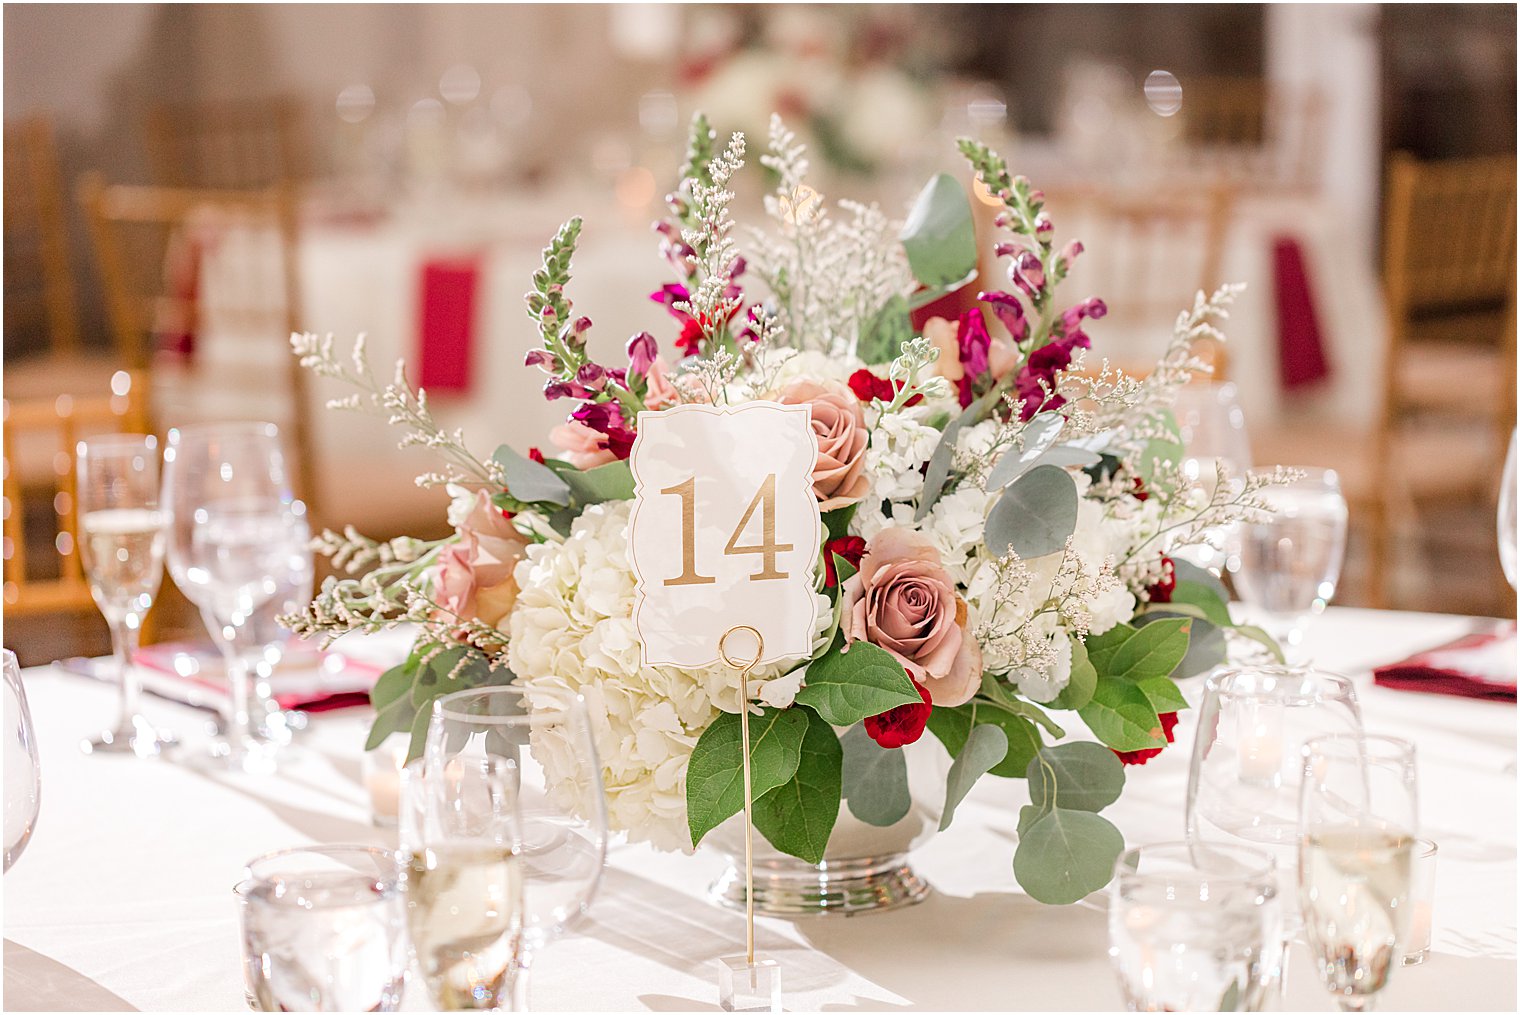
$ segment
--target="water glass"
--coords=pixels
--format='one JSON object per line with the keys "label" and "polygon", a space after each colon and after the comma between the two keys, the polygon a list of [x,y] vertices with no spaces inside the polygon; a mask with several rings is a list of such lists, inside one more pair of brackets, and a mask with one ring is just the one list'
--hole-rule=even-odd
{"label": "water glass", "polygon": [[1336,472],[1326,469],[1303,469],[1304,477],[1294,482],[1262,490],[1261,498],[1273,509],[1273,518],[1260,522],[1241,522],[1234,527],[1228,562],[1240,600],[1262,614],[1264,624],[1291,657],[1302,643],[1304,620],[1321,613],[1334,596],[1343,563],[1347,536],[1348,510]]}
{"label": "water glass", "polygon": [[86,753],[132,754],[141,757],[157,756],[173,739],[159,733],[139,712],[140,679],[134,667],[143,621],[161,585],[165,551],[164,518],[159,509],[159,450],[155,436],[119,433],[82,440],[76,446],[77,492],[81,559],[91,592],[110,629],[119,683],[119,713],[115,726],[80,745]]}
{"label": "water glass", "polygon": [[1259,1011],[1280,977],[1284,944],[1282,904],[1273,858],[1261,850],[1235,845],[1190,844],[1178,842],[1131,848],[1120,855],[1109,890],[1109,953],[1118,974],[1129,1011]]}
{"label": "water glass", "polygon": [[397,1011],[402,996],[409,955],[396,853],[364,846],[321,846],[278,851],[260,856],[247,865],[244,880],[233,889],[240,907],[245,980],[250,1008],[261,1011]]}
{"label": "water glass", "polygon": [[7,872],[24,850],[34,830],[40,807],[40,765],[33,723],[15,654],[6,648],[3,653],[4,689],[4,849],[3,864]]}
{"label": "water glass", "polygon": [[254,717],[265,718],[266,704],[251,692],[251,680],[268,661],[268,645],[284,637],[274,618],[297,608],[309,598],[312,570],[309,529],[303,504],[294,498],[288,482],[277,428],[271,423],[219,423],[171,429],[166,451],[163,502],[167,513],[169,570],[178,586],[200,610],[205,625],[226,660],[230,691],[226,734],[213,746],[213,758],[232,768],[264,772],[274,767],[273,744],[258,737]]}
{"label": "water glass", "polygon": [[[1179,388],[1172,408],[1184,450],[1181,467],[1186,478],[1212,493],[1217,483],[1218,467],[1222,464],[1237,481],[1251,465],[1251,453],[1244,412],[1239,401],[1238,390],[1233,383],[1198,383]],[[1220,527],[1206,532],[1206,542],[1177,548],[1176,556],[1217,572],[1223,569],[1225,561],[1223,549],[1229,543],[1230,527]]]}
{"label": "water glass", "polygon": [[1434,900],[1438,852],[1438,844],[1429,838],[1417,838],[1414,843],[1412,858],[1411,898],[1409,916],[1409,929],[1402,951],[1401,965],[1419,965],[1427,958],[1432,945]]}
{"label": "water glass", "polygon": [[1418,829],[1414,745],[1395,738],[1341,733],[1314,737],[1304,745],[1300,820],[1299,899],[1305,934],[1320,978],[1344,1011],[1368,1011],[1399,959],[1409,923],[1414,846]]}
{"label": "water glass", "polygon": [[415,956],[431,999],[439,1010],[524,1010],[524,874],[521,855],[521,820],[518,808],[519,773],[515,761],[496,756],[455,757],[442,765],[419,759],[402,770],[400,836],[405,867],[403,877],[407,923]]}

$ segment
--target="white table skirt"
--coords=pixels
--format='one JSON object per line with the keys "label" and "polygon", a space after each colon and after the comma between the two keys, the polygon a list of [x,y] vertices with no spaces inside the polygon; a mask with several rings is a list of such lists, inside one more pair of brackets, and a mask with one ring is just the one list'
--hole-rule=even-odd
{"label": "white table skirt", "polygon": [[[6,1009],[236,1010],[243,1008],[236,916],[230,889],[244,860],[266,850],[314,842],[387,841],[390,833],[371,827],[359,773],[362,713],[318,716],[304,738],[303,760],[266,779],[207,776],[170,764],[80,755],[76,743],[111,720],[115,694],[106,686],[43,666],[25,674],[42,750],[43,804],[36,835],[3,885]],[[1019,892],[1010,869],[1017,811],[1028,795],[1023,783],[984,778],[958,813],[954,827],[916,854],[915,865],[937,889],[922,905],[874,917],[761,921],[759,947],[783,961],[787,1009],[1118,1009],[1121,1000],[1108,961],[1102,895],[1066,909],[1042,906]],[[1394,692],[1371,686],[1368,667],[1453,638],[1479,623],[1462,617],[1333,609],[1310,630],[1307,649],[1322,665],[1357,675],[1368,729],[1410,737],[1419,744],[1422,818],[1427,833],[1440,842],[1433,955],[1424,965],[1397,971],[1379,1006],[1389,1009],[1514,1010],[1516,1006],[1516,777],[1516,710],[1509,704]],[[715,1009],[714,958],[740,948],[743,920],[703,899],[719,864],[712,855],[658,855],[641,846],[614,850],[604,890],[585,931],[549,946],[536,963],[531,1003],[538,1011]],[[1177,745],[1143,768],[1129,768],[1126,793],[1109,813],[1131,843],[1180,838],[1192,725],[1185,712]],[[1332,1006],[1302,957],[1290,965],[1288,1008],[1329,1010]],[[201,726],[204,715],[150,698],[148,715],[186,736]],[[426,1006],[414,987],[408,1006]]]}

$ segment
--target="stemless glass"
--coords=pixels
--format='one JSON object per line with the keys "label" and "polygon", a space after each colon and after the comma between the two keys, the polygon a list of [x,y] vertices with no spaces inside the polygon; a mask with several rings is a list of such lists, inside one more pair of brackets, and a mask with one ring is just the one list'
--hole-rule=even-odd
{"label": "stemless glass", "polygon": [[1396,738],[1342,733],[1314,737],[1305,744],[1302,752],[1301,829],[1298,892],[1305,933],[1321,978],[1343,1011],[1368,1011],[1400,958],[1400,945],[1407,931],[1414,845],[1418,830],[1414,746]]}
{"label": "stemless glass", "polygon": [[1290,655],[1295,654],[1302,641],[1304,620],[1323,611],[1334,595],[1345,553],[1348,512],[1336,472],[1325,469],[1303,469],[1304,477],[1290,484],[1266,488],[1261,495],[1274,512],[1272,519],[1258,523],[1242,522],[1235,526],[1229,563],[1240,600],[1264,614],[1264,624]]}
{"label": "stemless glass", "polygon": [[1191,763],[1186,805],[1187,840],[1196,843],[1248,842],[1273,852],[1280,874],[1292,875],[1298,842],[1302,746],[1312,737],[1327,733],[1360,734],[1362,725],[1356,692],[1349,678],[1316,670],[1278,666],[1253,666],[1221,671],[1206,679]]}
{"label": "stemless glass", "polygon": [[159,452],[156,438],[150,435],[120,434],[88,438],[77,443],[77,502],[81,559],[93,596],[110,629],[119,682],[119,714],[115,727],[80,745],[86,753],[116,753],[150,757],[158,755],[173,738],[162,735],[138,712],[141,682],[134,665],[143,621],[159,590],[164,564],[164,518],[159,509]]}
{"label": "stemless glass", "polygon": [[574,694],[510,685],[455,692],[435,700],[425,755],[430,772],[468,758],[497,757],[509,760],[520,774],[523,876],[525,888],[523,980],[536,951],[580,921],[593,901],[602,876],[607,846],[607,819],[598,758],[584,701]]}
{"label": "stemless glass", "polygon": [[1129,1011],[1260,1011],[1279,976],[1284,939],[1282,905],[1273,858],[1261,850],[1242,846],[1176,842],[1131,848],[1120,855],[1109,890],[1109,953],[1117,971]]}
{"label": "stemless glass", "polygon": [[519,802],[520,773],[516,761],[496,755],[477,754],[438,764],[419,759],[404,769],[401,778],[400,835],[404,860],[405,911],[413,949],[432,1000],[440,1010],[524,1010],[524,899]]}
{"label": "stemless glass", "polygon": [[250,1008],[260,1011],[396,1011],[400,1004],[409,954],[396,853],[378,848],[340,845],[281,850],[258,857],[246,866],[245,879],[233,888],[240,907],[245,981]]}
{"label": "stemless glass", "polygon": [[33,723],[15,654],[7,649],[3,651],[4,688],[4,870],[8,871],[26,847],[35,827],[40,807],[40,767]]}
{"label": "stemless glass", "polygon": [[1516,566],[1517,538],[1520,534],[1520,521],[1517,517],[1516,464],[1516,449],[1517,433],[1512,433],[1503,472],[1498,505],[1498,540],[1501,565],[1508,581],[1514,589],[1516,585]]}
{"label": "stemless glass", "polygon": [[303,504],[294,498],[287,481],[277,427],[268,422],[196,425],[171,430],[165,455],[164,502],[167,514],[169,571],[185,595],[199,607],[205,625],[224,656],[229,679],[228,730],[213,748],[213,756],[234,768],[263,771],[273,767],[272,745],[256,738],[253,717],[264,708],[250,692],[250,676],[265,659],[265,643],[275,616],[288,610],[293,590],[309,590],[311,578],[310,534]]}

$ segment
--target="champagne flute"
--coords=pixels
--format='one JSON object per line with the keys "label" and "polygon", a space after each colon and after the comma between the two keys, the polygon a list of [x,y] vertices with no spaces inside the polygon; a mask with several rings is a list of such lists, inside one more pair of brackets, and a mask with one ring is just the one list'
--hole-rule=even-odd
{"label": "champagne flute", "polygon": [[1517,515],[1516,441],[1520,433],[1512,432],[1503,472],[1498,505],[1498,537],[1500,561],[1505,575],[1512,588],[1516,588],[1516,569],[1517,537],[1520,533],[1520,520]]}
{"label": "champagne flute", "polygon": [[261,618],[269,620],[284,609],[281,591],[310,570],[309,537],[304,505],[294,498],[288,485],[277,428],[271,422],[198,424],[171,430],[165,456],[164,501],[168,516],[168,560],[170,573],[185,595],[200,609],[204,623],[225,659],[230,688],[226,733],[213,745],[212,757],[232,768],[266,772],[274,767],[273,745],[255,737],[250,679],[264,652]]}
{"label": "champagne flute", "polygon": [[439,1010],[523,1010],[524,910],[520,815],[518,809],[519,772],[515,761],[491,754],[452,758],[446,765],[417,760],[403,769],[401,779],[400,833],[407,926],[429,996]]}
{"label": "champagne flute", "polygon": [[1263,522],[1240,521],[1235,527],[1229,564],[1240,600],[1265,615],[1265,624],[1289,656],[1296,655],[1302,642],[1304,623],[1309,616],[1321,614],[1334,596],[1344,558],[1349,512],[1334,470],[1310,468],[1300,480],[1262,490],[1261,497],[1273,509],[1273,517]]}
{"label": "champagne flute", "polygon": [[1310,739],[1303,747],[1300,822],[1299,897],[1305,933],[1321,979],[1344,1011],[1368,1011],[1398,962],[1409,919],[1414,844],[1418,833],[1414,745],[1392,737],[1331,734]]}
{"label": "champagne flute", "polygon": [[86,753],[114,753],[153,757],[173,739],[159,734],[139,712],[140,680],[134,667],[143,621],[156,596],[162,579],[165,547],[163,514],[159,511],[159,453],[156,438],[150,435],[122,434],[95,437],[78,442],[76,451],[79,530],[82,561],[93,597],[109,625],[119,681],[119,714],[115,727],[80,745]]}
{"label": "champagne flute", "polygon": [[4,870],[8,871],[24,850],[35,828],[40,808],[40,767],[34,727],[15,654],[6,648],[3,652],[4,700]]}
{"label": "champagne flute", "polygon": [[483,758],[500,758],[512,763],[520,779],[519,804],[522,822],[522,871],[525,901],[519,992],[526,999],[526,980],[535,953],[582,920],[596,896],[606,859],[607,821],[599,761],[585,703],[571,692],[540,687],[528,689],[516,684],[454,692],[434,700],[424,756],[430,771]]}

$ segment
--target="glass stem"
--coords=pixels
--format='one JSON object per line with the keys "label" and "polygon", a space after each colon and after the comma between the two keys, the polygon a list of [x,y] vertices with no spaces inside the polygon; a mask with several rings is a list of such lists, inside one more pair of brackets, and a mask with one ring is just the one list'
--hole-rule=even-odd
{"label": "glass stem", "polygon": [[224,649],[229,681],[228,741],[239,751],[253,742],[253,726],[249,707],[251,666],[245,656],[236,650],[235,646],[228,644]]}
{"label": "glass stem", "polygon": [[1342,1012],[1370,1012],[1374,1010],[1375,1002],[1372,995],[1337,995],[1337,1003]]}
{"label": "glass stem", "polygon": [[505,1000],[506,1004],[504,1010],[515,1012],[530,1012],[528,1001],[528,988],[533,950],[525,944],[519,946],[519,958],[516,968],[508,974],[507,990],[509,995]]}
{"label": "glass stem", "polygon": [[118,667],[120,713],[118,724],[118,731],[135,731],[135,716],[139,710],[140,682],[135,666],[135,658],[139,647],[141,618],[127,613],[111,625],[113,652]]}

